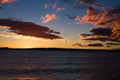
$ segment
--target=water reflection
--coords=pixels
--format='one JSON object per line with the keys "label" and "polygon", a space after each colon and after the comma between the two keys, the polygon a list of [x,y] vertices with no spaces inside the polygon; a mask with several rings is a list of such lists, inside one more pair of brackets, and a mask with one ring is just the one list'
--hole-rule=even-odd
{"label": "water reflection", "polygon": [[20,70],[30,70],[38,68],[34,65],[29,65],[25,64],[23,65],[18,65],[13,68],[13,69]]}
{"label": "water reflection", "polygon": [[4,50],[0,51],[0,80],[120,80],[120,58],[120,54],[116,52],[107,52],[101,51],[95,52],[91,51],[54,51],[44,50],[46,51],[40,50],[12,50],[6,51],[8,50]]}
{"label": "water reflection", "polygon": [[11,80],[41,80],[39,78],[33,77],[13,77],[15,78],[11,78]]}
{"label": "water reflection", "polygon": [[65,80],[67,79],[63,79],[57,76],[57,77],[54,75],[44,75],[34,76],[30,75],[32,76],[25,75],[27,76],[23,75],[18,75],[20,76],[15,77],[17,76],[7,76],[6,78],[4,77],[0,78],[0,80]]}

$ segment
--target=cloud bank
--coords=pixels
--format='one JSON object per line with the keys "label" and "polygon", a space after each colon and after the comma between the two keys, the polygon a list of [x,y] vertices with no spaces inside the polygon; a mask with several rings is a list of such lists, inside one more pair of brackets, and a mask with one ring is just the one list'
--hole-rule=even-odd
{"label": "cloud bank", "polygon": [[[61,39],[63,38],[57,35],[61,33],[56,31],[50,29],[50,28],[38,25],[31,22],[15,21],[17,20],[7,19],[0,19],[0,25],[2,28],[3,29],[2,25],[3,26],[7,26],[10,28],[7,28],[9,32],[18,34],[19,35],[28,36],[40,38],[47,39],[52,39],[50,40],[55,39]],[[5,31],[3,30],[2,30],[3,32]]]}
{"label": "cloud bank", "polygon": [[[79,35],[81,39],[88,40],[92,40],[90,41],[94,40],[107,41],[115,41],[120,42],[120,6],[99,6],[98,2],[96,1],[98,0],[77,0],[77,5],[82,5],[80,4],[88,5],[88,7],[84,16],[80,16],[82,17],[75,15],[77,16],[73,16],[73,17],[69,15],[67,15],[69,19],[74,19],[77,23],[78,24],[90,24],[94,26],[95,27],[91,29],[88,31],[92,33],[90,34],[81,34]],[[95,7],[98,6],[100,7]]]}
{"label": "cloud bank", "polygon": [[117,41],[120,42],[120,7],[116,6],[115,8],[113,5],[113,7],[100,10],[97,10],[91,7],[87,9],[86,13],[79,21],[79,23],[84,24],[92,24],[90,25],[96,26],[96,27],[89,30],[89,31],[93,33],[92,37],[93,35],[95,36],[100,35],[98,36],[102,35],[100,36],[106,36],[110,39],[109,40],[113,41]]}
{"label": "cloud bank", "polygon": [[[114,45],[115,45],[119,44],[120,40],[120,6],[101,6],[98,2],[97,0],[74,0],[76,1],[72,3],[72,6],[76,8],[74,9],[82,9],[82,8],[86,9],[86,11],[84,15],[82,16],[78,16],[80,15],[73,16],[69,15],[70,13],[66,15],[69,19],[77,21],[76,22],[76,24],[89,24],[93,26],[93,28],[89,29],[90,34],[86,34],[84,33],[82,34],[78,33],[78,35],[81,40],[89,42],[94,41],[103,41],[99,44],[89,44],[85,46],[103,46],[102,42],[105,43],[103,42],[109,41],[116,42],[116,44],[113,43],[105,44],[109,46]],[[65,0],[63,1],[69,2],[69,0]],[[77,43],[77,46],[79,46],[79,43]]]}
{"label": "cloud bank", "polygon": [[95,47],[103,47],[104,45],[100,43],[95,43],[93,44],[88,44],[88,46]]}

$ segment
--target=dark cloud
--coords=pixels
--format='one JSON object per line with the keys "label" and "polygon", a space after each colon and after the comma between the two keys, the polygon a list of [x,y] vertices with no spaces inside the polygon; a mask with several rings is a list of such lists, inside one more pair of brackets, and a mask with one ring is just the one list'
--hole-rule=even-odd
{"label": "dark cloud", "polygon": [[97,4],[97,0],[77,0],[78,3],[83,4],[92,4],[96,5]]}
{"label": "dark cloud", "polygon": [[86,14],[90,15],[93,14],[93,13],[95,9],[92,7],[88,7],[87,12],[86,10]]}
{"label": "dark cloud", "polygon": [[108,45],[105,47],[111,47],[113,46],[108,46]]}
{"label": "dark cloud", "polygon": [[79,37],[84,40],[85,39],[90,36],[93,36],[90,34],[78,34]]}
{"label": "dark cloud", "polygon": [[91,43],[86,45],[83,45],[79,43],[76,43],[71,46],[80,47],[101,47],[105,46],[101,43],[93,43],[95,44]]}
{"label": "dark cloud", "polygon": [[100,43],[97,43],[93,44],[88,44],[88,46],[95,47],[100,47],[104,46],[104,45]]}
{"label": "dark cloud", "polygon": [[115,14],[120,13],[120,6],[111,6],[107,8],[106,8],[109,12],[109,14]]}
{"label": "dark cloud", "polygon": [[90,41],[94,41],[98,40],[99,41],[109,41],[109,37],[107,36],[98,35],[92,34],[79,34],[77,35],[81,38],[80,39],[87,41],[86,40]]}
{"label": "dark cloud", "polygon": [[91,6],[98,7],[99,7],[97,0],[76,0],[76,3],[74,5],[75,8],[86,8]]}
{"label": "dark cloud", "polygon": [[110,36],[111,34],[111,29],[109,28],[93,28],[88,31],[91,32],[95,35]]}
{"label": "dark cloud", "polygon": [[112,46],[113,45],[120,45],[120,43],[106,43],[106,45]]}
{"label": "dark cloud", "polygon": [[87,8],[91,6],[98,7],[99,7],[97,0],[61,0],[65,3],[67,3],[71,5],[76,9],[78,9]]}
{"label": "dark cloud", "polygon": [[92,36],[88,37],[82,40],[87,40],[94,41],[98,40],[99,41],[109,41],[108,37],[102,36]]}
{"label": "dark cloud", "polygon": [[55,31],[50,29],[50,28],[38,25],[34,23],[30,22],[26,22],[10,19],[0,19],[0,26],[6,26],[10,27],[10,31],[20,35],[26,36],[30,36],[35,37],[47,39],[61,39],[63,38],[55,34],[60,34],[60,32]]}
{"label": "dark cloud", "polygon": [[[109,37],[105,39],[109,40],[108,39],[111,41],[116,41],[120,42],[120,7],[118,6],[110,6],[112,7],[107,7],[103,9],[95,9],[91,7],[87,9],[86,14],[82,17],[81,18],[78,23],[82,24],[80,23],[87,24],[85,23],[89,24],[88,23],[97,27],[99,28],[93,28],[89,30],[91,32],[95,35],[107,36]],[[102,25],[102,29],[101,27]]]}
{"label": "dark cloud", "polygon": [[75,16],[73,16],[69,14],[66,14],[66,15],[69,19],[73,20],[77,17]]}

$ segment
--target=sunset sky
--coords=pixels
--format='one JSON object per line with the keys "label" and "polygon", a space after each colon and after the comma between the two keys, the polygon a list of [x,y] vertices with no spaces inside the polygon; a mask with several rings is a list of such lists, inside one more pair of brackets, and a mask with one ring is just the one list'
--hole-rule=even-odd
{"label": "sunset sky", "polygon": [[120,49],[120,0],[0,0],[0,47],[19,48],[71,48],[90,49]]}

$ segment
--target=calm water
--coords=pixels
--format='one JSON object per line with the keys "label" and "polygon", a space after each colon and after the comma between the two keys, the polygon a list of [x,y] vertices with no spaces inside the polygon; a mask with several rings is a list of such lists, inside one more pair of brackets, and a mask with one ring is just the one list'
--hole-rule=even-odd
{"label": "calm water", "polygon": [[120,55],[119,51],[74,51],[70,50],[66,51],[60,50],[0,50],[0,80],[120,80]]}

